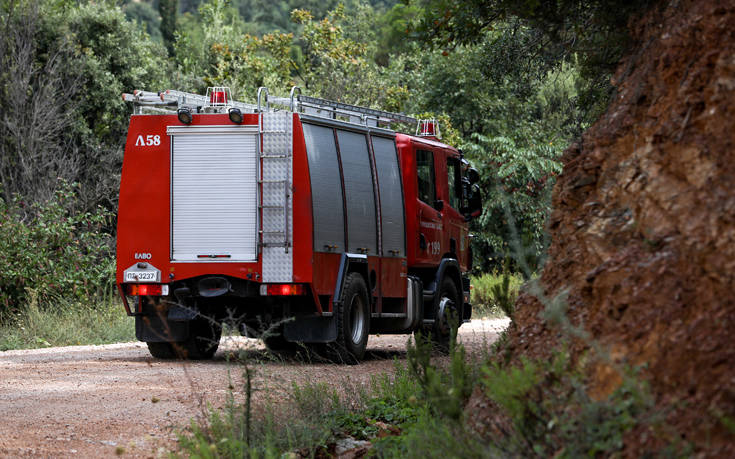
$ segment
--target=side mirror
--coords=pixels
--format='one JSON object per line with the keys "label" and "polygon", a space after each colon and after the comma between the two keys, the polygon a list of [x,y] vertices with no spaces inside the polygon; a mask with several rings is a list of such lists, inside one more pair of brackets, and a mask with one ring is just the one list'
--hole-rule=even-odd
{"label": "side mirror", "polygon": [[479,182],[480,178],[479,172],[474,168],[471,168],[467,170],[467,177],[471,185]]}
{"label": "side mirror", "polygon": [[477,217],[482,213],[483,207],[482,197],[480,189],[478,185],[473,185],[470,187],[470,191],[468,199],[468,207],[466,208],[465,217],[467,221]]}
{"label": "side mirror", "polygon": [[438,211],[440,212],[443,210],[444,206],[444,201],[442,200],[436,200],[433,207]]}

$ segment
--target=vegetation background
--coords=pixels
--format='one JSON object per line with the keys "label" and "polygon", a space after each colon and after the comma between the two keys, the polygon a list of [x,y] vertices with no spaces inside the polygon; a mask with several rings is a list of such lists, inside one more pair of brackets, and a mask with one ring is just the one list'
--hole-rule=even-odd
{"label": "vegetation background", "polygon": [[[475,274],[501,268],[504,258],[513,251],[527,265],[526,278],[540,267],[546,242],[544,229],[554,177],[562,170],[558,159],[562,150],[599,112],[604,103],[584,104],[580,100],[604,100],[595,80],[585,76],[584,55],[558,47],[548,49],[548,36],[527,19],[504,12],[473,34],[459,35],[450,29],[434,26],[431,17],[446,5],[436,1],[397,2],[393,0],[349,1],[173,0],[136,1],[6,0],[0,1],[0,107],[0,266],[0,324],[22,317],[25,306],[33,299],[41,311],[92,307],[98,297],[111,298],[116,201],[127,123],[132,109],[119,98],[122,92],[137,89],[158,90],[170,88],[203,93],[208,85],[229,85],[238,99],[252,100],[259,85],[284,94],[295,84],[308,94],[385,109],[440,117],[445,140],[463,149],[480,172],[486,196],[484,213],[473,224]],[[520,244],[509,246],[514,234]]]}

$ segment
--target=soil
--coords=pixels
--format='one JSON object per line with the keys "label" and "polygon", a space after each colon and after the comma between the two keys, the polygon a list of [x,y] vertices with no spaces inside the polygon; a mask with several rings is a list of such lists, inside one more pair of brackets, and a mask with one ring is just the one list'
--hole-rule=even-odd
{"label": "soil", "polygon": [[[735,32],[735,0],[673,0],[663,1],[630,26],[636,46],[620,64],[613,81],[617,94],[606,112],[564,156],[564,170],[555,186],[549,226],[553,245],[541,279],[547,298],[567,294],[567,319],[590,334],[589,339],[576,340],[571,352],[579,358],[592,341],[602,344],[612,360],[592,359],[587,368],[593,397],[602,398],[614,391],[621,382],[619,369],[626,365],[642,367],[642,376],[650,382],[658,413],[698,451],[708,456],[735,457],[735,433],[725,425],[735,418],[735,292]],[[517,356],[546,357],[565,334],[542,318],[543,303],[529,294],[519,299],[516,323],[510,329],[510,345]],[[663,447],[669,439],[638,429],[625,438],[627,454]]]}
{"label": "soil", "polygon": [[[81,346],[0,352],[0,457],[108,457],[121,454],[125,457],[165,457],[176,445],[176,433],[187,426],[191,419],[204,416],[209,407],[222,407],[231,393],[237,401],[243,398],[243,367],[230,361],[234,355],[245,355],[255,372],[253,397],[255,401],[267,394],[270,400],[286,397],[292,383],[323,382],[335,387],[367,385],[373,375],[394,372],[394,359],[405,360],[408,335],[370,336],[365,361],[353,366],[285,360],[266,352],[261,341],[239,337],[224,337],[215,358],[210,361],[189,362],[156,360],[151,357],[144,343],[128,343],[94,346]],[[459,338],[470,352],[483,352],[509,323],[507,319],[475,320],[460,327]]]}

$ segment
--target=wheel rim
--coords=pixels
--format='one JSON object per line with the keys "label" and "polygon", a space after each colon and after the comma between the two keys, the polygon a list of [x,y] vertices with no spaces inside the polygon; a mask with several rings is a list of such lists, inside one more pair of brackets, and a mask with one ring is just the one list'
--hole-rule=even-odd
{"label": "wheel rim", "polygon": [[443,296],[440,301],[439,306],[439,325],[438,329],[444,334],[449,334],[450,330],[449,322],[448,317],[449,312],[453,309],[454,305],[453,300],[445,296]]}
{"label": "wheel rim", "polygon": [[363,334],[365,318],[365,313],[363,305],[359,295],[354,295],[352,301],[351,300],[350,311],[351,339],[353,343],[357,344],[361,341]]}

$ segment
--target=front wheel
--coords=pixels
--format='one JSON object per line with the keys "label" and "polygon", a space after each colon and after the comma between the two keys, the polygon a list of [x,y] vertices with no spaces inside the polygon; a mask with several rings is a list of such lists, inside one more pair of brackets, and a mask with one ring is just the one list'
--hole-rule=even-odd
{"label": "front wheel", "polygon": [[347,363],[355,363],[364,357],[368,339],[370,323],[370,311],[367,287],[363,278],[359,273],[353,272],[347,276],[343,292],[342,301],[337,314],[337,349],[339,357]]}
{"label": "front wheel", "polygon": [[433,325],[425,331],[429,333],[437,349],[441,352],[448,352],[450,347],[450,341],[452,333],[456,333],[459,326],[459,317],[458,313],[461,300],[455,283],[450,278],[446,277],[442,281],[440,289],[434,300],[434,314],[435,319]]}

